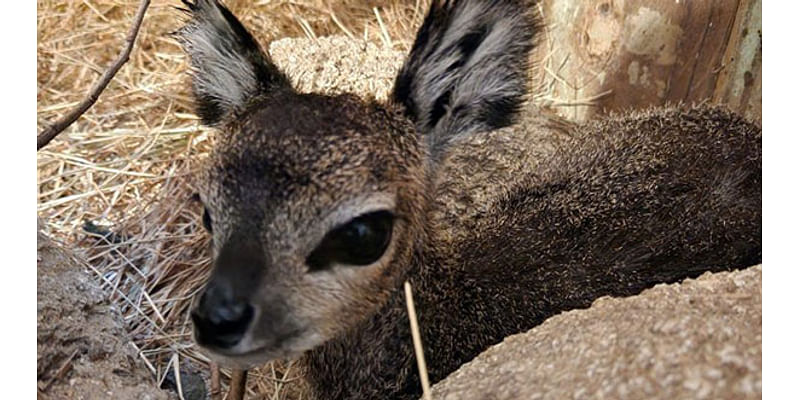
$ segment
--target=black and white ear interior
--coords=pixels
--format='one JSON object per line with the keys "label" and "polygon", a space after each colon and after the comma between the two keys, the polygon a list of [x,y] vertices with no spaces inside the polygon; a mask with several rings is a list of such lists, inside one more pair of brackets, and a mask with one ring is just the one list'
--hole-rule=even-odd
{"label": "black and white ear interior", "polygon": [[216,0],[197,0],[193,2],[182,0],[192,18],[177,32],[179,40],[189,57],[192,70],[192,84],[198,114],[206,125],[215,125],[227,116],[242,110],[255,98],[271,91],[290,87],[289,80],[272,62],[253,37],[236,17],[224,6]]}
{"label": "black and white ear interior", "polygon": [[432,152],[436,155],[453,137],[481,130],[490,130],[511,125],[529,89],[529,58],[540,24],[533,11],[533,2],[522,0],[434,0],[405,63],[397,77],[392,96],[394,101],[403,105],[407,113],[415,122],[419,131],[428,137]]}

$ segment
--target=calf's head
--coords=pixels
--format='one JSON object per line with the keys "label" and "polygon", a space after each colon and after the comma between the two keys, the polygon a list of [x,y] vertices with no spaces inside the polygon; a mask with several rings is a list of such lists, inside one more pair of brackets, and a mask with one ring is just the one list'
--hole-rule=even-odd
{"label": "calf's head", "polygon": [[461,133],[510,125],[526,88],[527,53],[532,32],[513,1],[497,2],[490,10],[480,1],[434,4],[398,80],[390,103],[380,104],[349,95],[299,94],[235,16],[216,0],[184,2],[191,17],[178,36],[190,59],[196,108],[202,122],[219,130],[199,183],[201,199],[205,207],[203,222],[213,236],[213,273],[192,314],[196,341],[220,362],[245,367],[275,358],[292,357],[337,335],[378,309],[401,282],[422,236],[429,184],[438,157]]}

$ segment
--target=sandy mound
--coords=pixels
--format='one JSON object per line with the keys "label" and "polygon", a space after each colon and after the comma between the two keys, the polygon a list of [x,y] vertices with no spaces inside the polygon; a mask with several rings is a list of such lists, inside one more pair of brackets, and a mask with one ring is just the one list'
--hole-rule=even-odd
{"label": "sandy mound", "polygon": [[441,399],[688,399],[760,399],[762,386],[761,355],[761,265],[740,271],[712,274],[708,273],[695,280],[687,280],[680,284],[660,285],[629,298],[600,298],[589,309],[570,311],[551,318],[528,332],[512,336],[486,351],[433,387],[434,398]]}
{"label": "sandy mound", "polygon": [[107,300],[104,294],[78,260],[40,234],[38,238],[37,313],[37,375],[39,398],[67,399],[95,399],[104,398],[127,399],[169,399],[167,392],[157,389],[153,376],[146,368],[128,338],[122,321]]}

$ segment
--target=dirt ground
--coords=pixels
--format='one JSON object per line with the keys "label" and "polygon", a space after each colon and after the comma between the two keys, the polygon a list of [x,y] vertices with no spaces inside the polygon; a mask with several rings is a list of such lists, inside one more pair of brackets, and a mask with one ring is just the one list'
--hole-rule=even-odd
{"label": "dirt ground", "polygon": [[37,239],[37,385],[39,399],[125,399],[164,400],[178,397],[158,388],[152,374],[147,369],[128,339],[122,321],[107,300],[102,291],[77,259],[39,232]]}

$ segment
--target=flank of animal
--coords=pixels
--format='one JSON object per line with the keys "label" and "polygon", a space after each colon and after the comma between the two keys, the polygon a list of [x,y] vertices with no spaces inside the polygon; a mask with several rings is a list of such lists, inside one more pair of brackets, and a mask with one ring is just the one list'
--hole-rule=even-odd
{"label": "flank of animal", "polygon": [[212,235],[213,272],[192,314],[195,340],[220,365],[245,369],[276,359],[298,359],[312,394],[318,399],[416,399],[422,394],[403,290],[404,281],[412,285],[430,381],[435,383],[506,336],[528,330],[562,311],[588,307],[601,296],[631,296],[660,283],[675,282],[710,271],[741,269],[761,262],[761,126],[717,106],[675,106],[623,112],[584,123],[570,123],[529,102],[532,50],[542,29],[530,3],[520,0],[473,0],[433,1],[387,101],[365,100],[354,95],[300,94],[231,11],[215,0],[183,1],[190,16],[178,35],[190,61],[196,109],[204,124],[217,128],[214,147],[197,181],[204,208],[203,222]]}

